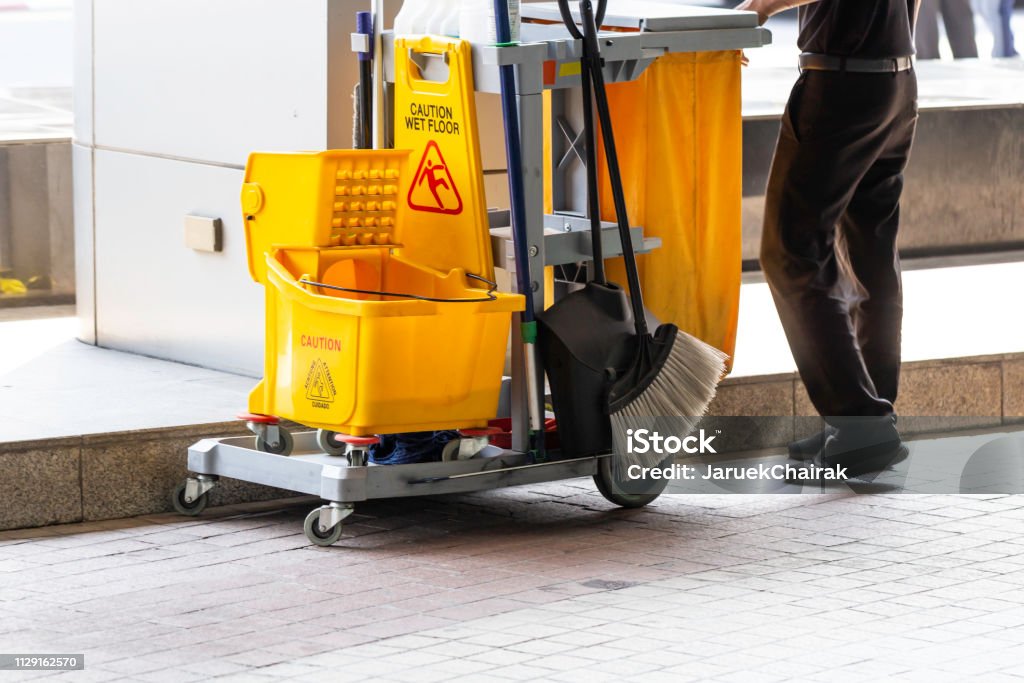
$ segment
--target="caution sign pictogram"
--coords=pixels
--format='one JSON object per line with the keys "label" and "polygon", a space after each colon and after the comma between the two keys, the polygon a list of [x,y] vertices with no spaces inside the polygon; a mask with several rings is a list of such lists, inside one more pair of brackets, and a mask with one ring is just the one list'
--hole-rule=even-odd
{"label": "caution sign pictogram", "polygon": [[408,206],[416,210],[456,215],[463,211],[463,203],[450,171],[436,142],[431,140],[427,144],[413,180],[408,196]]}
{"label": "caution sign pictogram", "polygon": [[312,362],[305,382],[306,398],[312,402],[314,407],[325,407],[334,400],[336,390],[327,364],[322,359],[317,359]]}

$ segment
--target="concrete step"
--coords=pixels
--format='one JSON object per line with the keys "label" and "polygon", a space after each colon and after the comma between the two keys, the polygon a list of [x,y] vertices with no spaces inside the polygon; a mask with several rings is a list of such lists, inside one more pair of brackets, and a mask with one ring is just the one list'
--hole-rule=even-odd
{"label": "concrete step", "polygon": [[[952,254],[1024,248],[1024,225],[1019,219],[1020,207],[1024,205],[1024,59],[990,60],[970,60],[917,62],[920,99],[919,122],[912,155],[906,172],[901,214],[900,251],[905,255]],[[772,62],[745,70],[743,85],[743,257],[748,267],[756,267],[764,206],[764,193],[785,102],[798,75],[795,50],[783,67]],[[752,50],[752,63],[763,57]]]}

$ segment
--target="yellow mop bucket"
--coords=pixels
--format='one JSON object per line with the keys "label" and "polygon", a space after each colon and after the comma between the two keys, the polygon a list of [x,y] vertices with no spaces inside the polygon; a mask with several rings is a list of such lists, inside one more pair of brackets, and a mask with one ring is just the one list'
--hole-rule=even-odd
{"label": "yellow mop bucket", "polygon": [[490,246],[486,223],[461,232],[435,229],[428,221],[408,222],[410,182],[407,151],[347,151],[250,155],[242,193],[251,275],[266,287],[266,332],[265,377],[250,394],[249,411],[283,417],[313,427],[360,436],[374,434],[484,426],[496,413],[511,314],[524,308],[522,296],[494,292],[492,266],[469,259],[470,271],[459,254],[479,254]]}

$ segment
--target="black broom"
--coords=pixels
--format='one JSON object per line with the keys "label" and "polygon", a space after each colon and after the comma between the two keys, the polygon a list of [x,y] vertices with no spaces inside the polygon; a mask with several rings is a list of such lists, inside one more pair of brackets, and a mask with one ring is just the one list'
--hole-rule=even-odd
{"label": "black broom", "polygon": [[[667,456],[661,453],[635,454],[626,449],[626,429],[658,424],[668,424],[677,437],[688,434],[705,413],[725,372],[726,354],[682,331],[675,324],[660,324],[652,335],[648,327],[616,150],[597,37],[598,29],[591,0],[583,0],[579,3],[585,47],[583,67],[590,75],[605,151],[618,228],[621,241],[636,335],[634,354],[630,363],[614,373],[607,397],[608,409],[611,419],[614,452],[620,465],[656,466]],[[564,18],[568,13],[567,0],[558,0]]]}

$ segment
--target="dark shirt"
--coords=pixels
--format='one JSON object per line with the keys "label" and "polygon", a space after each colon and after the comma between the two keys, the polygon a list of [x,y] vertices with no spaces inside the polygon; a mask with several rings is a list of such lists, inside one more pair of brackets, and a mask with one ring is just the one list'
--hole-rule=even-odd
{"label": "dark shirt", "polygon": [[866,58],[884,58],[908,56],[914,54],[913,28],[916,0],[820,0],[799,8],[800,31],[798,45],[801,51],[838,56]]}

